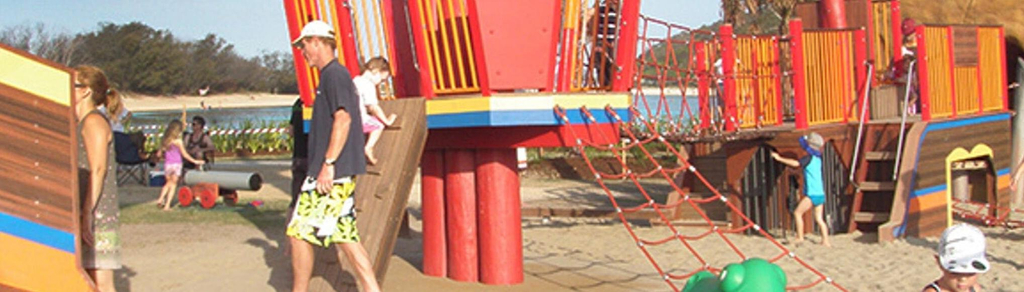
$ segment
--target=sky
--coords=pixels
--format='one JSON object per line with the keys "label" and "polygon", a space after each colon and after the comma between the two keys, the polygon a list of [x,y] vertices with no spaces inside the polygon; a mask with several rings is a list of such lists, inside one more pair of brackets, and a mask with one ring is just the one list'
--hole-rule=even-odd
{"label": "sky", "polygon": [[[0,29],[18,25],[34,25],[41,22],[49,32],[74,34],[95,31],[102,22],[121,24],[137,21],[159,30],[168,30],[181,40],[188,41],[200,39],[211,33],[235,45],[236,52],[245,57],[257,56],[264,52],[283,51],[290,50],[283,1],[249,0],[26,0],[0,0]],[[696,27],[721,19],[720,0],[641,0],[641,14],[690,27]],[[511,0],[483,0],[488,1],[515,1]]]}

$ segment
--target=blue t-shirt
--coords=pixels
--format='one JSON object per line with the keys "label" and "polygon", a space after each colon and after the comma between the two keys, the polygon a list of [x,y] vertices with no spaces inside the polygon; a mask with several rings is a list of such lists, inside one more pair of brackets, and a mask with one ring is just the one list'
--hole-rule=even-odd
{"label": "blue t-shirt", "polygon": [[825,194],[823,177],[822,172],[822,164],[820,156],[810,155],[806,155],[800,159],[800,166],[803,170],[805,185],[804,191],[806,196],[824,196]]}
{"label": "blue t-shirt", "polygon": [[316,89],[316,97],[314,101],[308,144],[309,166],[307,175],[314,177],[318,176],[324,164],[333,129],[334,117],[335,112],[341,110],[348,112],[351,121],[346,142],[334,165],[336,179],[365,173],[366,165],[364,149],[364,137],[360,128],[362,124],[361,117],[359,113],[359,100],[349,72],[334,59],[323,68],[320,73],[320,83]]}

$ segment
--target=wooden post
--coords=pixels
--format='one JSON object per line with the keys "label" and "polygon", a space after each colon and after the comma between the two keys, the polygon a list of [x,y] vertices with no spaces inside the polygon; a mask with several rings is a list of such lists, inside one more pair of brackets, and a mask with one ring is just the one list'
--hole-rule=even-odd
{"label": "wooden post", "polygon": [[637,44],[640,0],[621,0],[618,18],[619,22],[617,27],[619,35],[617,42],[617,46],[615,60],[617,70],[613,75],[615,79],[612,84],[612,91],[619,92],[627,91],[633,85],[634,77]]}
{"label": "wooden post", "polygon": [[421,164],[421,194],[423,250],[423,273],[429,276],[440,277],[447,277],[446,225],[445,208],[445,173],[444,150],[428,150],[423,153]]}
{"label": "wooden post", "polygon": [[819,3],[819,8],[820,22],[823,28],[847,28],[846,19],[846,13],[844,0],[822,0]]}
{"label": "wooden post", "polygon": [[454,280],[464,282],[477,282],[479,278],[478,240],[476,216],[476,204],[474,168],[474,155],[472,150],[446,150],[444,154],[445,166],[445,191],[447,248],[448,260],[448,277]]}
{"label": "wooden post", "polygon": [[467,5],[470,28],[470,32],[473,52],[473,56],[471,56],[475,62],[477,75],[479,83],[479,87],[482,95],[486,97],[491,95],[491,91],[489,83],[489,74],[487,69],[481,30],[480,25],[478,9],[476,4],[476,0],[467,0]]}
{"label": "wooden post", "polygon": [[792,68],[792,81],[794,94],[795,124],[797,129],[808,129],[808,123],[806,93],[806,87],[803,45],[803,32],[802,21],[798,18],[790,21],[789,25],[790,37],[790,48]]}
{"label": "wooden post", "polygon": [[[864,93],[870,90],[867,86],[867,81],[872,72],[868,72],[866,67],[868,62],[867,57],[867,41],[864,29],[858,29],[853,32],[854,52],[854,67],[856,84],[855,82],[857,96],[855,96],[855,99],[860,98],[859,106],[853,114],[854,114],[857,120],[865,117],[859,116],[863,108],[867,106],[868,100]],[[845,110],[846,114],[850,114],[851,110]]]}
{"label": "wooden post", "polygon": [[707,64],[706,42],[702,41],[695,42],[696,59],[696,72],[698,80],[698,88],[700,129],[706,129],[710,127],[711,117],[711,113],[709,101],[709,74]]}
{"label": "wooden post", "polygon": [[[919,98],[921,106],[919,110],[923,121],[931,121],[930,92],[930,86],[929,75],[927,70],[928,58],[926,49],[927,45],[925,42],[925,26],[921,25],[915,28],[916,32],[915,38],[917,39],[916,66],[915,74],[918,81],[918,86]],[[907,86],[912,86],[912,80],[907,80]]]}
{"label": "wooden post", "polygon": [[957,87],[955,70],[956,62],[954,51],[954,34],[951,26],[946,26],[946,45],[948,49],[948,57],[949,70],[950,96],[951,100],[950,100],[952,112],[951,117],[955,119],[958,115],[958,109],[957,100],[958,102],[956,87]]}
{"label": "wooden post", "polygon": [[420,76],[419,85],[420,94],[428,100],[436,96],[434,89],[433,69],[428,52],[429,42],[427,28],[423,21],[426,18],[420,6],[418,1],[415,3],[409,3],[408,7],[410,22],[414,43],[418,67]]}
{"label": "wooden post", "polygon": [[725,123],[725,127],[726,131],[736,131],[737,117],[735,68],[736,62],[736,50],[735,39],[733,35],[733,28],[731,24],[725,24],[720,27],[718,37],[720,38],[722,54],[721,53],[722,66],[723,90],[724,114],[722,122]]}
{"label": "wooden post", "polygon": [[360,74],[360,69],[361,65],[358,58],[357,45],[355,42],[355,37],[352,26],[351,8],[343,3],[338,3],[335,7],[335,12],[337,17],[339,30],[336,35],[340,40],[342,45],[339,49],[343,56],[345,66],[353,77]]}
{"label": "wooden post", "polygon": [[516,164],[516,149],[478,149],[476,153],[476,184],[479,238],[480,272],[480,279],[483,283],[491,285],[509,285],[523,282],[523,258],[519,179]]}

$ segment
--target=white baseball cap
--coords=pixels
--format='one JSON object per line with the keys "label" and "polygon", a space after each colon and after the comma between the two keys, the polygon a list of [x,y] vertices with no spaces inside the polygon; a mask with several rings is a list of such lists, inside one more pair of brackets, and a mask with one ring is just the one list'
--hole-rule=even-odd
{"label": "white baseball cap", "polygon": [[945,230],[940,239],[937,251],[939,256],[940,265],[947,271],[958,273],[984,273],[989,270],[990,265],[986,258],[986,242],[983,233],[975,227],[968,224],[961,223],[950,227]]}
{"label": "white baseball cap", "polygon": [[292,45],[294,46],[298,45],[304,38],[311,37],[325,37],[333,39],[335,37],[333,29],[330,25],[323,21],[319,20],[315,20],[306,24],[303,28],[299,37],[293,40]]}

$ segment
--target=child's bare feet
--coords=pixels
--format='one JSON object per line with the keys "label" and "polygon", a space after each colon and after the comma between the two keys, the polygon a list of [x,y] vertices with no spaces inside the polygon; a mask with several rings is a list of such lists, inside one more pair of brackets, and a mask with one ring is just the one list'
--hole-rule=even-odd
{"label": "child's bare feet", "polygon": [[397,118],[397,115],[393,113],[388,116],[387,117],[385,121],[381,121],[385,124],[384,125],[389,127],[392,126]]}
{"label": "child's bare feet", "polygon": [[821,242],[821,246],[822,245],[826,247],[831,248],[832,246],[828,240],[824,240]]}
{"label": "child's bare feet", "polygon": [[373,148],[368,147],[364,150],[367,162],[370,165],[376,165],[377,161],[377,159],[374,155],[372,149]]}

